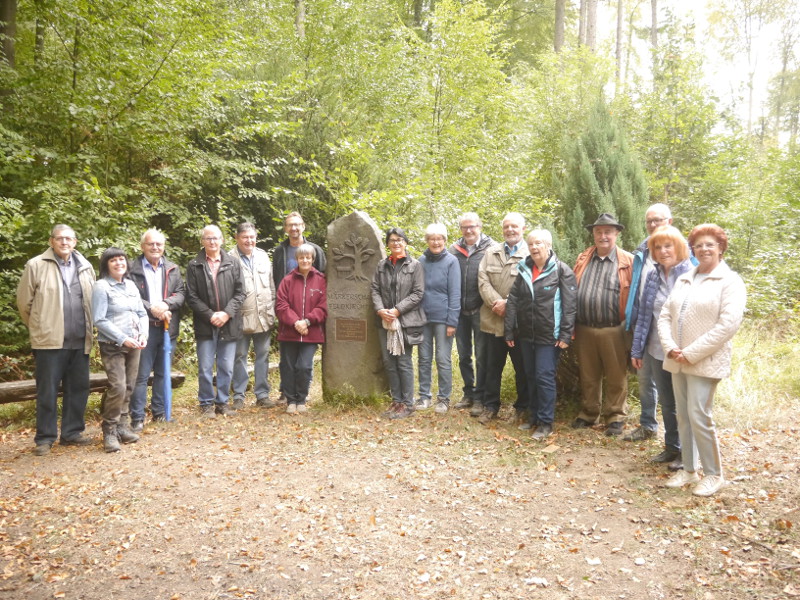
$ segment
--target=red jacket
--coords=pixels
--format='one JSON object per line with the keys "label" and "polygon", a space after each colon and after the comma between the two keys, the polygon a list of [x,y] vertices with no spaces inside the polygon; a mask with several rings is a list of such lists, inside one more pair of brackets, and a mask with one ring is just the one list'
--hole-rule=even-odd
{"label": "red jacket", "polygon": [[[326,279],[319,271],[312,267],[306,279],[301,275],[297,269],[293,270],[282,279],[277,290],[276,307],[276,312],[279,322],[278,341],[284,341],[314,343],[324,343],[324,326],[327,315]],[[306,319],[310,322],[307,336],[301,336],[294,327],[296,321]]]}

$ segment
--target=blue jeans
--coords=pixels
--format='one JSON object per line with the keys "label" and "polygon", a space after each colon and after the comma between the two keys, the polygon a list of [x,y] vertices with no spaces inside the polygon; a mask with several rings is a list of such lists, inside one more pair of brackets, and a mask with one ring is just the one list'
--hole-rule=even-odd
{"label": "blue jeans", "polygon": [[663,369],[663,362],[646,353],[644,354],[653,364],[652,372],[654,381],[658,391],[658,399],[661,407],[665,433],[665,445],[669,448],[680,451],[681,447],[677,417],[675,396],[673,386],[671,373]]}
{"label": "blue jeans", "polygon": [[556,381],[557,367],[561,349],[555,345],[545,344],[538,344],[528,341],[518,341],[522,355],[530,400],[529,405],[529,420],[541,424],[553,425],[556,401]]}
{"label": "blue jeans", "polygon": [[[149,334],[147,346],[141,350],[137,377],[133,393],[130,400],[130,409],[131,421],[143,421],[145,416],[145,410],[147,399],[147,385],[150,373],[153,372],[153,381],[151,397],[151,411],[154,416],[163,416],[165,412],[165,400],[164,338],[165,332],[162,327],[157,327],[151,324],[149,328]],[[172,344],[174,349],[177,338],[171,338]],[[171,385],[171,381],[165,385]]]}
{"label": "blue jeans", "polygon": [[85,428],[84,416],[90,389],[89,384],[89,355],[82,349],[73,349],[34,350],[36,389],[36,432],[34,440],[35,444],[53,444],[58,436],[58,398],[59,384],[63,384],[61,439],[71,439],[81,434]]}
{"label": "blue jeans", "polygon": [[639,387],[639,396],[641,408],[640,419],[640,426],[645,429],[657,432],[658,428],[656,413],[658,395],[655,378],[655,370],[661,367],[656,365],[658,361],[645,351],[642,360],[642,368],[637,371]]}
{"label": "blue jeans", "polygon": [[[480,313],[478,311],[471,315],[461,314],[455,336],[458,355],[460,372],[464,383],[463,390],[464,396],[474,401],[481,402],[485,389],[485,368],[486,342],[487,334],[480,331]],[[475,357],[475,368],[473,368],[473,346]]]}
{"label": "blue jeans", "polygon": [[280,341],[280,366],[284,392],[288,403],[299,404],[305,404],[308,394],[313,371],[313,360],[318,344],[302,342],[292,342]]}
{"label": "blue jeans", "polygon": [[419,387],[419,398],[424,399],[431,399],[432,375],[432,362],[435,348],[435,356],[438,378],[438,398],[449,400],[452,390],[452,352],[453,336],[447,336],[447,325],[443,323],[427,323],[423,329],[423,343],[419,346],[418,357]]}
{"label": "blue jeans", "polygon": [[497,412],[500,407],[500,396],[503,372],[506,363],[506,359],[509,355],[514,366],[517,398],[514,405],[515,410],[520,411],[528,408],[529,398],[527,387],[527,381],[522,356],[519,347],[509,348],[503,337],[486,334],[487,344],[485,391],[482,403],[484,407]]}
{"label": "blue jeans", "polygon": [[[219,340],[219,332],[216,328],[212,337],[197,338],[198,376],[198,397],[200,406],[207,406],[213,403],[220,405],[227,404],[231,384],[233,364],[234,360],[237,340]],[[213,384],[213,373],[216,362],[216,393]]]}
{"label": "blue jeans", "polygon": [[391,395],[393,402],[399,402],[413,409],[414,401],[413,397],[414,391],[414,373],[412,356],[413,346],[405,344],[405,354],[398,356],[391,355],[387,348],[387,332],[381,325],[378,329],[383,362],[389,381]]}
{"label": "blue jeans", "polygon": [[270,391],[270,385],[268,380],[269,364],[269,353],[271,337],[270,332],[260,332],[262,333],[245,334],[237,341],[236,354],[233,371],[233,400],[244,399],[249,379],[247,368],[248,358],[251,341],[253,345],[255,354],[254,369],[254,390],[257,400],[268,399]]}

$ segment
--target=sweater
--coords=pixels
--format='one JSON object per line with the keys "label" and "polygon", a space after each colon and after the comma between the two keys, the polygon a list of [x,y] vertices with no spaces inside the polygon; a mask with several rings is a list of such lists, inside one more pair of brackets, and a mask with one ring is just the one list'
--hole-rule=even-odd
{"label": "sweater", "polygon": [[461,304],[461,271],[457,258],[449,252],[443,251],[438,254],[434,254],[427,249],[418,261],[423,265],[424,274],[425,290],[423,298],[423,307],[429,323],[442,323],[457,328]]}

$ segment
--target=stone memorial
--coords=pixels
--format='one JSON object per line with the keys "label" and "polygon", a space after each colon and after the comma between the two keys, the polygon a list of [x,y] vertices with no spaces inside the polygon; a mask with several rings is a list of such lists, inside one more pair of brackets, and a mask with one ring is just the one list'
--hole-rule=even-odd
{"label": "stone memorial", "polygon": [[388,382],[383,368],[375,315],[371,298],[370,286],[378,263],[386,256],[382,235],[372,219],[364,212],[356,211],[331,223],[327,230],[327,270],[328,316],[326,324],[326,341],[322,367],[323,379],[323,394],[326,399],[341,394],[356,397],[371,397],[384,394],[388,389]]}

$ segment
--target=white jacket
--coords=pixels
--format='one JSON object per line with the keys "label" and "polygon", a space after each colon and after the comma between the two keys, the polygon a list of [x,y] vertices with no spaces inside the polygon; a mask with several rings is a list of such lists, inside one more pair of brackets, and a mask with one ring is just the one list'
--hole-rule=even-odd
{"label": "white jacket", "polygon": [[746,301],[746,288],[740,276],[733,272],[723,260],[716,268],[701,281],[696,281],[697,266],[678,278],[673,289],[663,307],[658,322],[658,332],[666,357],[671,350],[680,349],[690,364],[682,364],[665,357],[664,369],[673,373],[683,373],[717,379],[729,376],[732,351],[731,340],[741,324]]}

